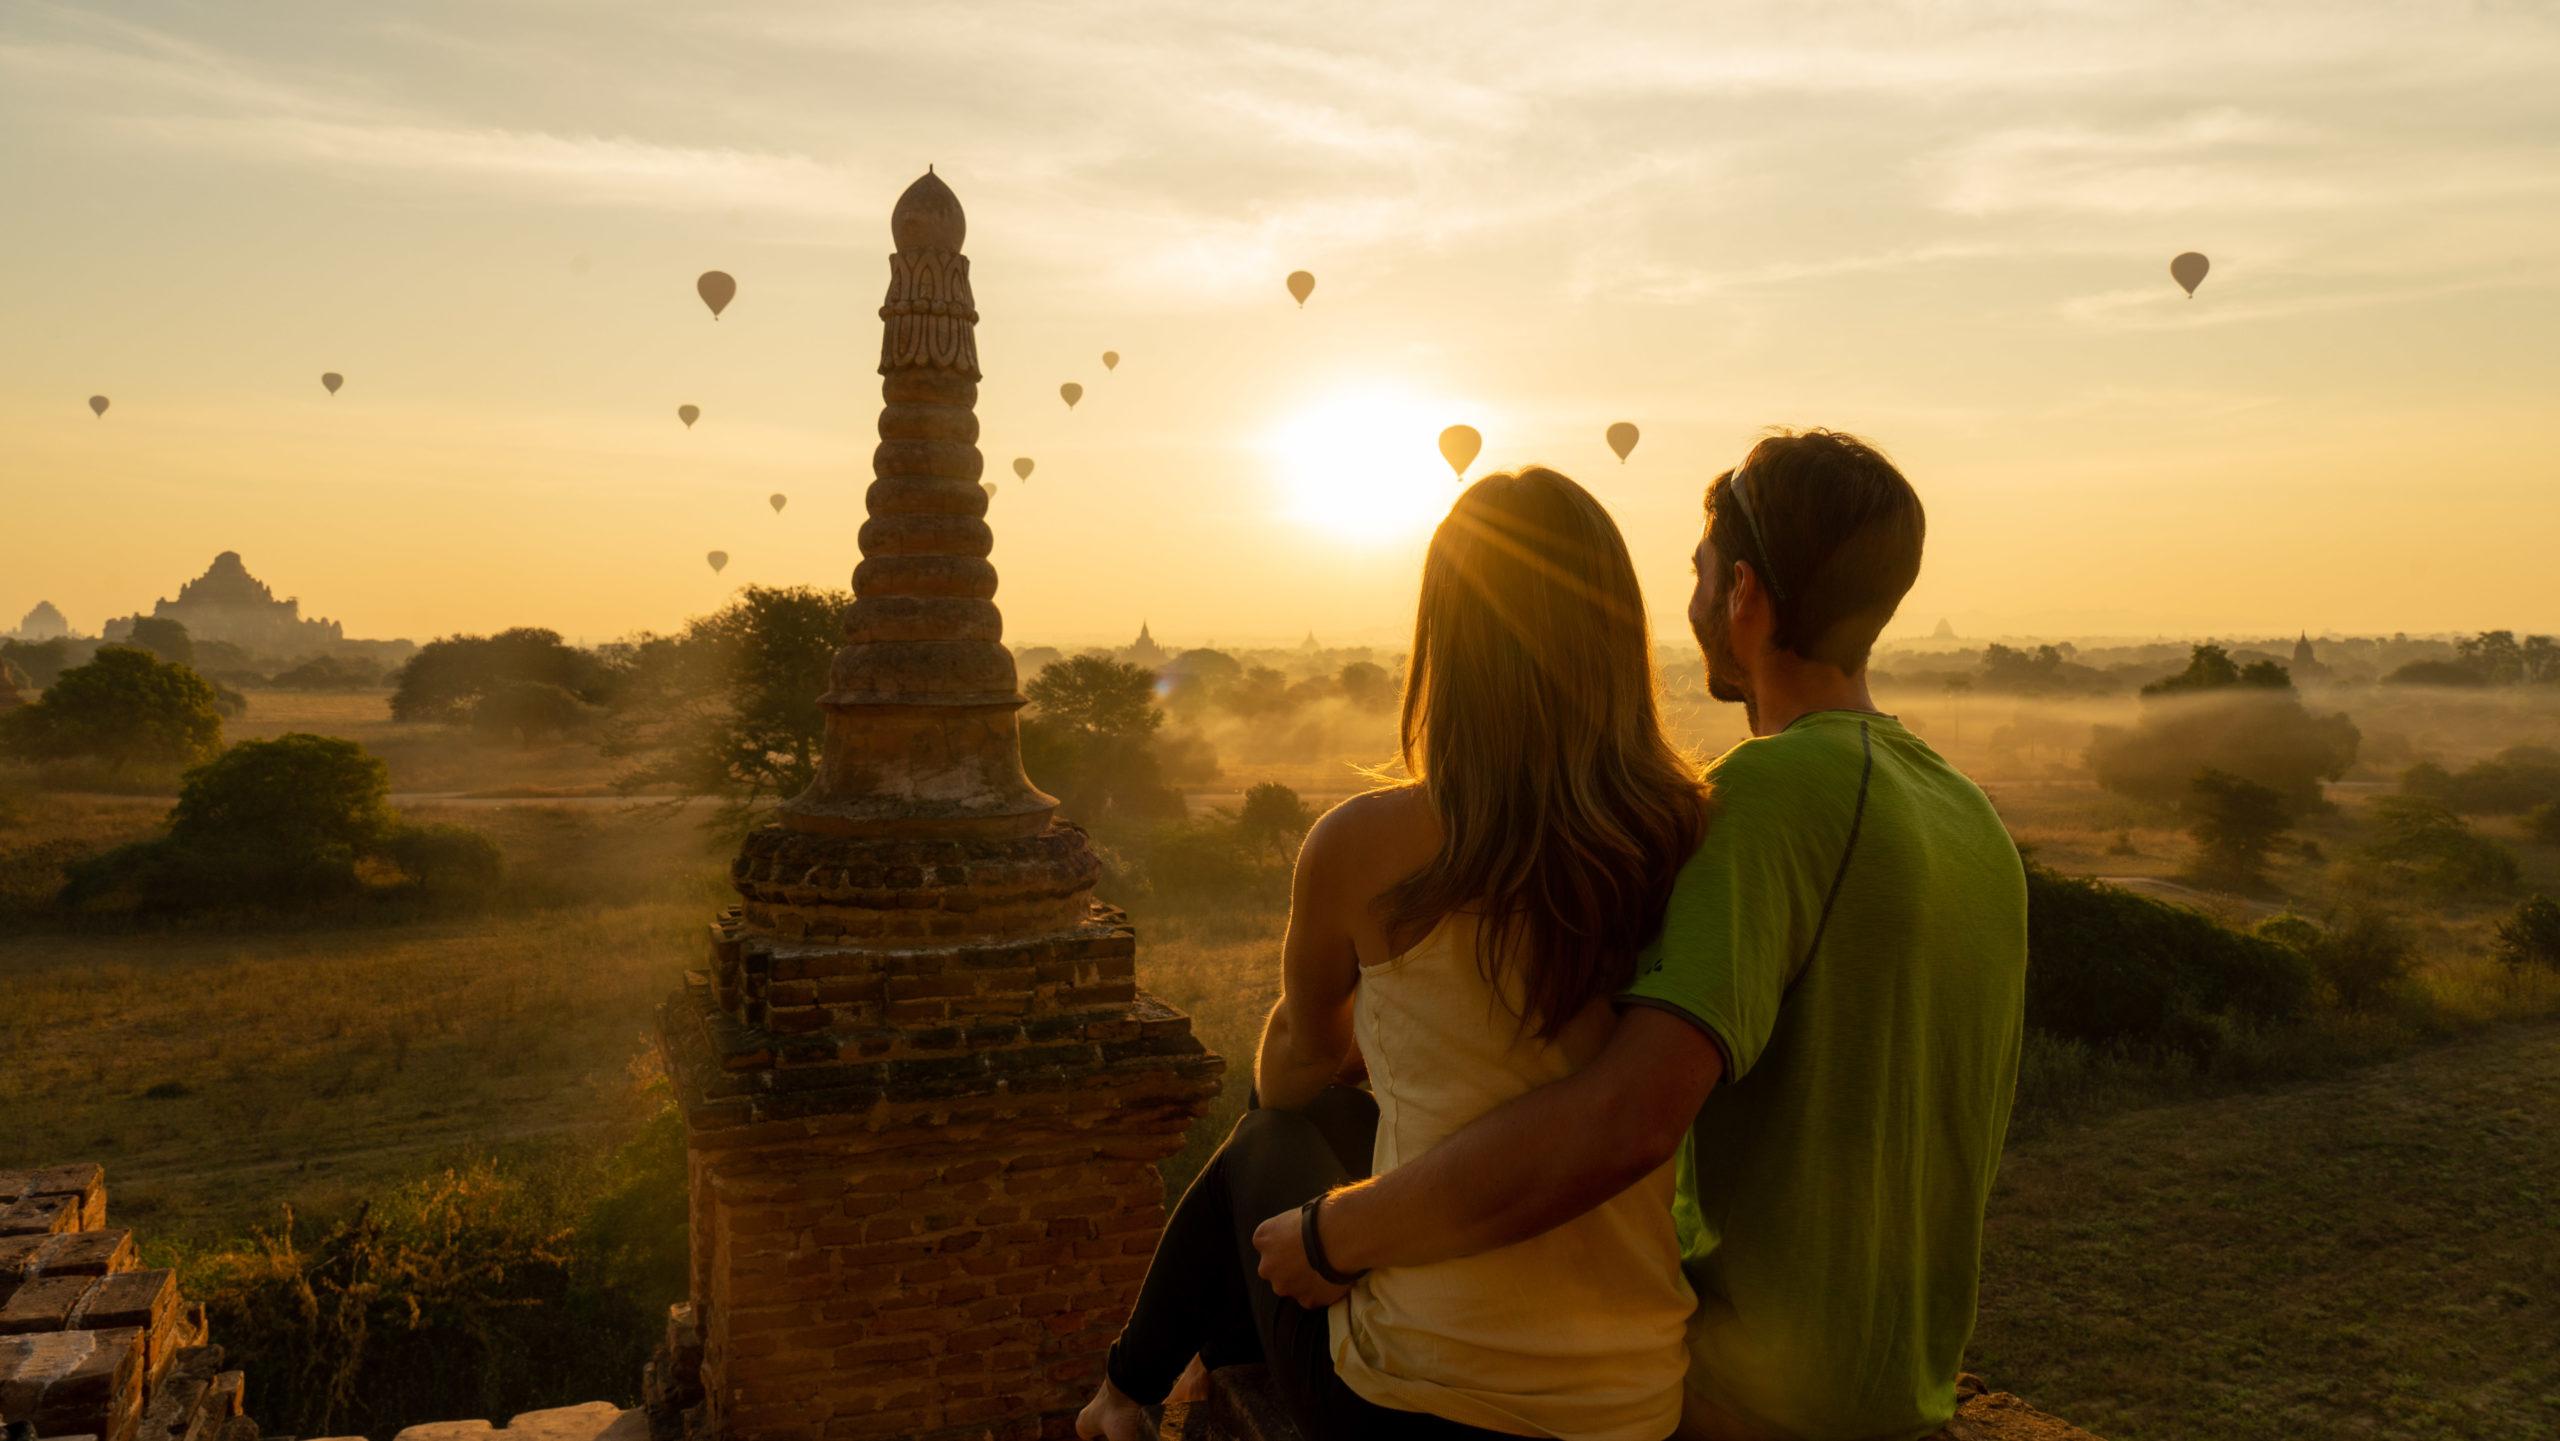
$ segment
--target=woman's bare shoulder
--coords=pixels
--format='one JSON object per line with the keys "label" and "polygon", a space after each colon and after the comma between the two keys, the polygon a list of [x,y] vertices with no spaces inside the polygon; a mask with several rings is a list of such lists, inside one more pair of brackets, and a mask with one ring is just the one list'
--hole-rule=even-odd
{"label": "woman's bare shoulder", "polygon": [[1369,889],[1379,889],[1424,864],[1440,845],[1440,824],[1426,792],[1416,783],[1381,788],[1350,797],[1331,808],[1310,828],[1301,853],[1300,866],[1315,866],[1347,877],[1388,878]]}

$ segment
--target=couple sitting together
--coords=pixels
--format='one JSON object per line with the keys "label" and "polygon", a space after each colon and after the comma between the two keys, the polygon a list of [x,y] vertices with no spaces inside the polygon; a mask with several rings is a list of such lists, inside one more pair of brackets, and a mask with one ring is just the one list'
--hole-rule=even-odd
{"label": "couple sitting together", "polygon": [[1293,1419],[1315,1441],[1369,1438],[1919,1438],[1947,1422],[1974,1318],[1982,1226],[2019,1063],[2026,915],[2021,859],[1983,793],[1870,699],[1866,657],[1920,569],[1924,511],[1904,476],[1863,442],[1822,431],[1766,439],[1708,489],[1690,613],[1712,696],[1745,706],[1751,736],[1696,775],[1664,737],[1643,603],[1625,543],[1604,508],[1571,480],[1540,468],[1482,479],[1459,499],[1429,547],[1402,708],[1402,751],[1411,782],[1346,801],[1311,829],[1297,863],[1279,999],[1255,1059],[1255,1103],[1177,1205],[1079,1435],[1152,1441],[1155,1409],[1194,1368],[1265,1362]]}

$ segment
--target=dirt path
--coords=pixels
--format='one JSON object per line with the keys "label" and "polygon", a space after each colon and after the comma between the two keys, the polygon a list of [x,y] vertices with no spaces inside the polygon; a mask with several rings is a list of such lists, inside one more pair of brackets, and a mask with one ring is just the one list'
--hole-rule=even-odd
{"label": "dirt path", "polygon": [[2560,1024],[2515,1025],[2294,1090],[2144,1110],[2021,1144],[2006,1157],[1987,1240],[1982,1315],[1968,1367],[2113,1441],[2285,1441],[2314,1436],[2511,1438],[2560,1435],[2560,1103]]}

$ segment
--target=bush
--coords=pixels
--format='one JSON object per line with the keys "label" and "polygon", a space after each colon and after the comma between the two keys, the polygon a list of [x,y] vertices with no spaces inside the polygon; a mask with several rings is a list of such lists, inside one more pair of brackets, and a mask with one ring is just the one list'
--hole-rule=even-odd
{"label": "bush", "polygon": [[384,680],[380,668],[369,660],[340,658],[325,655],[307,660],[274,675],[268,683],[274,689],[294,691],[356,691],[378,688]]}
{"label": "bush", "polygon": [[2235,685],[2202,693],[2172,694],[2146,699],[2137,726],[2101,726],[2094,729],[2087,760],[2099,785],[2118,794],[2165,807],[2183,803],[2199,770],[2219,771],[2277,792],[2291,817],[2320,808],[2323,783],[2343,776],[2355,760],[2361,734],[2345,714],[2314,715],[2291,689]]}
{"label": "bush", "polygon": [[2268,853],[2290,823],[2284,798],[2272,789],[2217,770],[2207,769],[2193,779],[2186,809],[2189,832],[2201,847],[2196,866],[2198,877],[2245,889],[2263,888]]}
{"label": "bush", "polygon": [[2522,881],[2517,859],[2496,841],[2478,834],[2442,804],[2410,794],[2376,797],[2368,810],[2376,832],[2359,852],[2364,869],[2376,882],[2395,888],[2413,890],[2438,899],[2501,896],[2512,893]]}
{"label": "bush", "polygon": [[2438,802],[2450,810],[2464,814],[2517,814],[2560,803],[2560,753],[2545,747],[2520,744],[2456,773],[2430,762],[2411,767],[2402,777],[2403,792]]}
{"label": "bush", "polygon": [[2500,925],[2497,932],[2497,954],[2508,966],[2519,971],[2531,966],[2560,971],[2560,904],[2547,897],[2536,896],[2521,903]]}
{"label": "bush", "polygon": [[2055,1036],[2097,1044],[2210,1053],[2230,1026],[2285,1021],[2303,1012],[2311,995],[2313,973],[2305,956],[2271,940],[2230,930],[2195,912],[2029,864],[2029,966],[2026,987],[2027,1024]]}
{"label": "bush", "polygon": [[496,886],[503,873],[503,856],[496,843],[480,832],[452,825],[404,826],[392,832],[386,854],[419,892],[433,899],[454,900],[483,896]]}
{"label": "bush", "polygon": [[391,710],[395,720],[457,722],[470,718],[476,700],[513,682],[558,686],[592,704],[608,699],[617,676],[611,666],[593,653],[568,645],[557,632],[524,626],[491,636],[455,636],[432,641],[404,663],[396,674]]}
{"label": "bush", "polygon": [[472,727],[485,736],[511,740],[525,746],[578,734],[589,728],[595,710],[568,689],[556,684],[528,681],[506,681],[480,696],[469,708]]}
{"label": "bush", "polygon": [[485,1162],[432,1175],[379,1194],[348,1218],[305,1231],[288,1208],[280,1228],[241,1247],[186,1259],[189,1296],[200,1299],[230,1361],[257,1376],[259,1420],[292,1433],[387,1436],[407,1425],[465,1414],[503,1416],[602,1397],[632,1405],[642,1364],[685,1286],[686,1242],[682,1128],[660,1082],[650,1092],[659,1108],[613,1148],[533,1172],[503,1171]]}
{"label": "bush", "polygon": [[2321,934],[2307,950],[2314,967],[2346,1010],[2360,1012],[2368,1009],[2402,981],[2409,972],[2415,946],[2403,926],[2374,910],[2355,911],[2341,924]]}
{"label": "bush", "polygon": [[161,661],[131,646],[102,647],[91,661],[63,672],[35,704],[18,707],[0,716],[0,747],[32,760],[99,757],[117,771],[137,762],[188,763],[210,756],[220,747],[221,718],[217,691],[187,667]]}
{"label": "bush", "polygon": [[2533,840],[2542,844],[2560,846],[2560,800],[2537,806],[2527,819],[2527,834]]}

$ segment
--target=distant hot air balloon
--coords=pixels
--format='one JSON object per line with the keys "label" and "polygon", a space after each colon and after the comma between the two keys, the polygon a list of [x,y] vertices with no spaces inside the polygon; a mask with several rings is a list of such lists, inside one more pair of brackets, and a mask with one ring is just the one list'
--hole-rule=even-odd
{"label": "distant hot air balloon", "polygon": [[781,493],[774,493],[768,497],[768,502],[774,512],[778,514],[783,511],[788,502],[788,497]]}
{"label": "distant hot air balloon", "polygon": [[703,273],[697,280],[697,292],[717,320],[734,297],[737,287],[735,280],[725,272],[714,270]]}
{"label": "distant hot air balloon", "polygon": [[1621,421],[1610,425],[1606,432],[1607,443],[1623,464],[1638,442],[1639,436],[1638,428],[1633,423]]}
{"label": "distant hot air balloon", "polygon": [[1443,431],[1439,439],[1440,452],[1460,479],[1481,450],[1481,436],[1472,426],[1454,425]]}
{"label": "distant hot air balloon", "polygon": [[326,372],[320,378],[325,390],[333,396],[340,388],[343,382],[343,376],[336,372]]}
{"label": "distant hot air balloon", "polygon": [[1034,460],[1029,457],[1017,457],[1012,463],[1012,468],[1018,479],[1027,480],[1034,469]]}
{"label": "distant hot air balloon", "polygon": [[89,407],[95,416],[102,418],[111,403],[108,397],[101,395],[94,395],[87,400]]}
{"label": "distant hot air balloon", "polygon": [[688,429],[692,427],[699,418],[700,410],[698,406],[689,403],[680,405],[676,411],[679,418]]}
{"label": "distant hot air balloon", "polygon": [[1060,385],[1059,392],[1068,407],[1071,411],[1084,393],[1081,384],[1072,381]]}
{"label": "distant hot air balloon", "polygon": [[706,560],[715,575],[721,572],[725,567],[729,559],[728,554],[724,551],[714,550],[707,553]]}
{"label": "distant hot air balloon", "polygon": [[2206,277],[2210,263],[2205,255],[2195,252],[2186,252],[2175,257],[2170,264],[2170,271],[2173,277],[2184,289],[2190,298]]}
{"label": "distant hot air balloon", "polygon": [[990,499],[997,493],[998,487],[995,481],[981,481],[981,488]]}
{"label": "distant hot air balloon", "polygon": [[1315,277],[1309,272],[1301,270],[1293,272],[1287,277],[1286,286],[1301,309],[1315,287]]}
{"label": "distant hot air balloon", "polygon": [[1101,356],[1101,360],[1107,371],[1115,370],[1120,357],[1117,351],[1104,351]]}

